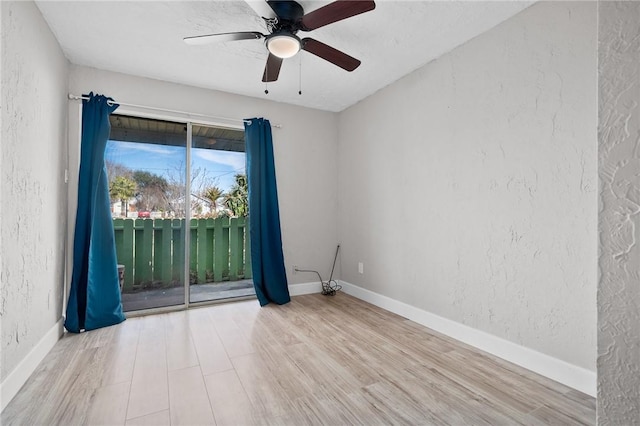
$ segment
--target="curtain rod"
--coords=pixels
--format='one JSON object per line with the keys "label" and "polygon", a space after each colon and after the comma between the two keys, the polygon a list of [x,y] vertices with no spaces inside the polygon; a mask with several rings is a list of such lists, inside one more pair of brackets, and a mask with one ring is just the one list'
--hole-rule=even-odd
{"label": "curtain rod", "polygon": [[[122,106],[126,106],[151,110],[162,112],[166,112],[180,114],[190,116],[197,116],[201,117],[235,122],[239,122],[251,124],[251,121],[242,119],[238,119],[225,117],[202,114],[176,110],[161,108],[147,106],[114,101],[110,100],[106,102],[110,105],[117,104]],[[69,93],[67,98],[70,100],[88,100],[91,99],[85,96],[80,96]],[[278,128],[282,128],[282,124],[273,124],[272,127]]]}

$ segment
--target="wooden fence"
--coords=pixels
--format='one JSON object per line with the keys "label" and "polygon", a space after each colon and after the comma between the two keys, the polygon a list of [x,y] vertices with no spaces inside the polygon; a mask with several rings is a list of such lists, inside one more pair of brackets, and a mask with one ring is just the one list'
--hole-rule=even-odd
{"label": "wooden fence", "polygon": [[[114,219],[114,228],[118,263],[125,266],[123,293],[142,287],[168,287],[182,284],[184,275],[184,261],[185,257],[184,242],[185,219]],[[189,252],[190,284],[196,284],[210,282],[233,281],[251,278],[250,245],[248,227],[248,218],[218,218],[214,219],[190,219],[190,247]]]}

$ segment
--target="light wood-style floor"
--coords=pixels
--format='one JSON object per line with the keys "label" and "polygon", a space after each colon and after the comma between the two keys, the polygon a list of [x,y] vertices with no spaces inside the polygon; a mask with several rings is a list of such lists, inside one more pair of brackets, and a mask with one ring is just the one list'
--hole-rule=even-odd
{"label": "light wood-style floor", "polygon": [[130,319],[120,325],[62,338],[2,414],[2,424],[49,425],[111,424],[116,425],[216,425],[284,424],[288,425],[397,424],[566,425],[595,423],[595,399],[435,333],[426,328],[342,293],[332,298],[320,295],[297,296],[289,305],[260,307],[255,300],[214,306],[187,311]]}

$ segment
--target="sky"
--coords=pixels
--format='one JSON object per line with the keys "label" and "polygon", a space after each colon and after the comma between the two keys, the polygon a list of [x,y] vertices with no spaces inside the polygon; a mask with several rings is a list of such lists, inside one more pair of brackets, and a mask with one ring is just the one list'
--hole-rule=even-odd
{"label": "sky", "polygon": [[[186,147],[130,142],[113,141],[109,140],[106,147],[105,160],[120,164],[132,170],[142,170],[159,175],[169,179],[172,175],[176,175],[181,166],[186,162]],[[224,191],[228,190],[234,182],[234,175],[238,173],[245,173],[245,153],[241,152],[222,151],[207,149],[192,148],[191,152],[192,160],[192,170],[200,169],[206,171],[206,177],[213,179],[214,183]],[[198,186],[197,182],[192,186]],[[192,188],[192,192],[197,188]]]}

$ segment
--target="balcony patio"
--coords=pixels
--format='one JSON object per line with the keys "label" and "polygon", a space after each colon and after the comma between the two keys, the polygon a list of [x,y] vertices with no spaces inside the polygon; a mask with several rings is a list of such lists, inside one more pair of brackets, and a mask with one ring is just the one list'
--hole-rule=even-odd
{"label": "balcony patio", "polygon": [[[125,312],[129,312],[153,308],[161,306],[171,306],[182,305],[185,300],[184,288],[181,286],[176,287],[154,289],[125,293],[122,294],[122,301]],[[194,303],[208,301],[216,301],[235,298],[256,296],[252,279],[245,279],[240,281],[190,285],[190,303]]]}
{"label": "balcony patio", "polygon": [[121,286],[123,306],[126,312],[160,307],[182,305],[185,301],[185,258],[189,266],[190,303],[213,301],[238,297],[255,296],[251,274],[251,263],[249,234],[247,226],[248,218],[235,218],[221,217],[190,219],[189,224],[189,249],[185,251],[185,237],[186,221],[182,219],[114,219],[114,227],[117,256],[121,275]]}

